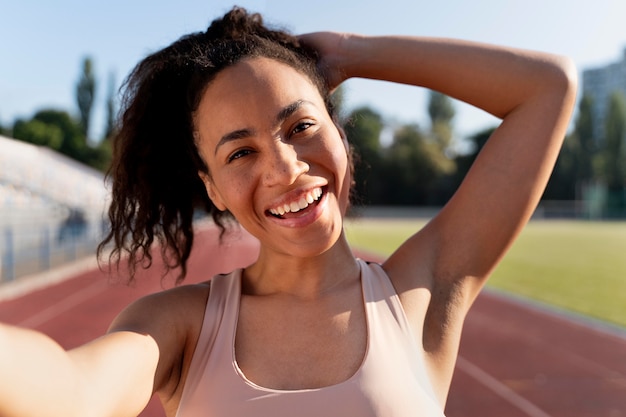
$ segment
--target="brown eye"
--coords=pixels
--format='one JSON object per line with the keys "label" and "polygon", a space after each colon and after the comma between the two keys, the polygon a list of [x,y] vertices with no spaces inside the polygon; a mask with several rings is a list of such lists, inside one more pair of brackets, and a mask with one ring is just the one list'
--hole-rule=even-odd
{"label": "brown eye", "polygon": [[228,162],[231,162],[235,160],[243,157],[248,155],[253,152],[252,151],[248,149],[240,149],[242,150],[238,150],[230,155],[228,158]]}
{"label": "brown eye", "polygon": [[315,124],[313,122],[303,121],[304,122],[299,122],[292,131],[292,135],[300,133],[308,129],[309,128]]}

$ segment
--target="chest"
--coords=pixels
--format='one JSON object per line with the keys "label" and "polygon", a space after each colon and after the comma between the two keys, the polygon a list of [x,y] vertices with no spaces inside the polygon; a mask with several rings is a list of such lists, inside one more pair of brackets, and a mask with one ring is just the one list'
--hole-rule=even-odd
{"label": "chest", "polygon": [[334,385],[349,379],[359,368],[364,359],[368,344],[368,330],[365,307],[360,294],[345,297],[342,302],[314,303],[280,302],[256,299],[252,297],[242,297],[235,339],[235,358],[238,366],[245,378],[257,385],[268,388],[288,390],[316,388]]}

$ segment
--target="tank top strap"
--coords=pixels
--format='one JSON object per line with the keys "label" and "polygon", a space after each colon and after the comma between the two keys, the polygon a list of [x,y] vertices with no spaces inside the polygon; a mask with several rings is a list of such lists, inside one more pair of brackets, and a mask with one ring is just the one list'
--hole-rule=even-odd
{"label": "tank top strap", "polygon": [[[382,302],[386,304],[394,319],[404,334],[408,336],[413,340],[419,340],[414,337],[414,333],[401,303],[398,295],[390,279],[380,264],[366,261],[359,259],[361,266],[361,276],[365,301],[367,305],[375,305]],[[371,314],[376,314],[376,311],[372,311]]]}
{"label": "tank top strap", "polygon": [[217,275],[211,279],[209,296],[206,304],[203,321],[187,376],[177,415],[186,415],[180,412],[188,402],[189,397],[201,387],[206,384],[207,372],[212,356],[216,354],[216,350],[229,349],[229,343],[223,344],[223,340],[233,340],[236,326],[242,269],[236,269],[230,273]]}
{"label": "tank top strap", "polygon": [[[381,356],[391,356],[396,355],[405,357],[404,367],[409,370],[424,391],[436,403],[436,396],[430,378],[427,373],[423,347],[419,344],[422,334],[416,335],[411,325],[397,293],[389,277],[380,264],[358,260],[361,264],[361,276],[366,307],[368,316],[368,323],[370,334],[371,349],[379,351]],[[392,344],[394,350],[392,354]],[[395,328],[395,332],[391,330]]]}

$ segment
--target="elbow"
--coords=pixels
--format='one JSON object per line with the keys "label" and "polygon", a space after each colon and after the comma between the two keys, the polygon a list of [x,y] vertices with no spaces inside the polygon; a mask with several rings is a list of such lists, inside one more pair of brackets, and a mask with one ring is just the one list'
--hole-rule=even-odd
{"label": "elbow", "polygon": [[576,97],[578,85],[578,72],[576,66],[571,58],[563,56],[556,56],[553,63],[554,67],[553,76],[551,80],[551,86],[559,91],[559,94],[563,96],[565,106],[573,107]]}

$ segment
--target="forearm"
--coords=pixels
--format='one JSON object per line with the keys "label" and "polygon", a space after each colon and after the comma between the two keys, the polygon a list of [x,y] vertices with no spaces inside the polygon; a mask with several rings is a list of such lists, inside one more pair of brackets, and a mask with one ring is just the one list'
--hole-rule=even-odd
{"label": "forearm", "polygon": [[35,331],[0,325],[0,415],[4,417],[49,416],[83,416],[80,399],[80,385],[75,368],[67,353],[56,342],[44,335]]}
{"label": "forearm", "polygon": [[434,89],[482,109],[502,119],[513,110],[536,97],[554,92],[562,96],[564,91],[571,88],[572,80],[576,76],[574,67],[568,59],[548,54],[457,40],[413,37],[369,37],[357,35],[345,35],[335,57],[346,78],[357,77],[391,81]]}

